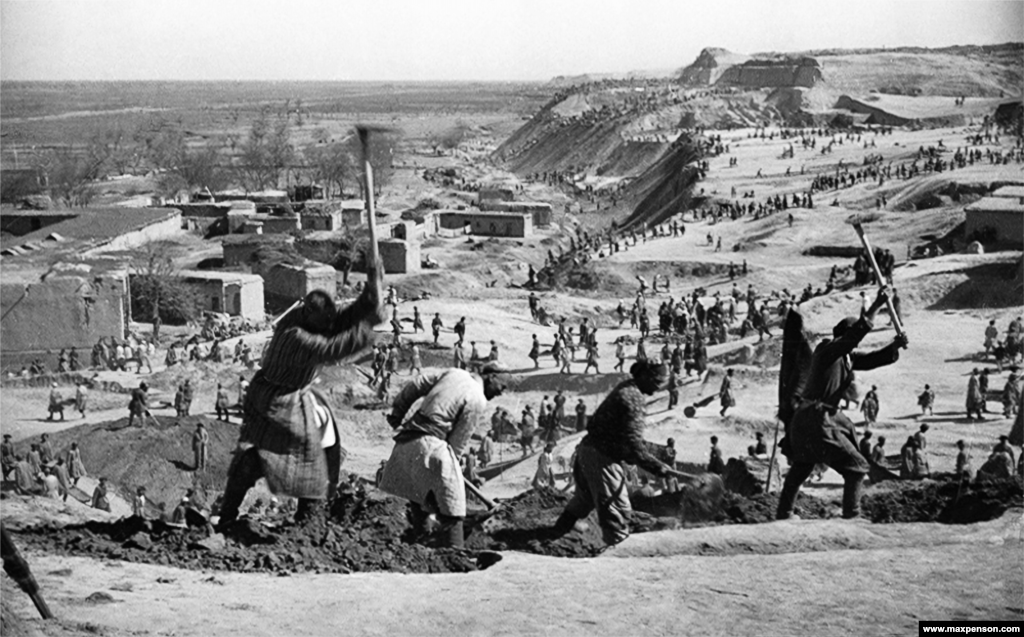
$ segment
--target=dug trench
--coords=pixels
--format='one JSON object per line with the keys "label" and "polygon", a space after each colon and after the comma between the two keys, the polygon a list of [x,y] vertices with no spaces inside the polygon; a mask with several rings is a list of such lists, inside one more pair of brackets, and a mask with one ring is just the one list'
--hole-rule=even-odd
{"label": "dug trench", "polygon": [[[462,549],[432,548],[430,538],[414,538],[407,517],[407,503],[351,480],[330,503],[299,524],[283,513],[240,521],[222,535],[203,523],[185,529],[138,518],[124,518],[111,522],[92,522],[61,527],[50,525],[14,529],[17,543],[32,551],[174,566],[186,569],[273,573],[284,576],[295,573],[343,573],[373,571],[434,573],[475,571],[500,561],[502,551],[518,551],[560,557],[594,557],[605,549],[593,513],[585,526],[555,540],[547,532],[569,500],[570,494],[549,489],[531,490],[505,501],[488,517],[477,509],[467,518],[466,546]],[[947,481],[885,483],[867,488],[862,503],[863,516],[874,523],[919,522],[965,524],[998,518],[1010,508],[1022,506],[1022,484],[1016,479],[969,486]],[[727,491],[718,510],[701,522],[687,522],[686,492],[638,500],[630,523],[633,533],[684,527],[769,523],[773,518],[778,496],[764,494],[748,498]],[[806,495],[799,499],[796,513],[803,519],[824,519],[838,516],[838,502]]]}

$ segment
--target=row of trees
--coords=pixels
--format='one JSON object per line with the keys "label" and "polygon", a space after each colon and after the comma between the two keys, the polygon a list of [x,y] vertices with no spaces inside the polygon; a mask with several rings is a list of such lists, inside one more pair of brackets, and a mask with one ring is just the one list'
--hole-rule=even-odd
{"label": "row of trees", "polygon": [[[92,183],[110,174],[142,174],[153,170],[159,175],[158,194],[171,195],[181,190],[195,191],[207,188],[214,192],[234,185],[252,191],[293,185],[305,182],[323,186],[327,195],[343,195],[346,185],[357,184],[361,194],[363,180],[361,152],[355,133],[335,141],[325,128],[312,130],[312,140],[298,147],[293,140],[294,127],[303,125],[301,119],[294,121],[288,108],[275,112],[265,107],[256,114],[244,136],[230,132],[219,135],[202,136],[188,132],[183,122],[154,117],[132,130],[116,125],[96,133],[83,144],[38,151],[26,162],[36,170],[31,179],[3,180],[4,201],[17,200],[34,191],[44,190],[68,207],[88,205],[93,197]],[[390,181],[398,138],[396,134],[379,134],[374,136],[370,160],[373,167],[377,193]]]}

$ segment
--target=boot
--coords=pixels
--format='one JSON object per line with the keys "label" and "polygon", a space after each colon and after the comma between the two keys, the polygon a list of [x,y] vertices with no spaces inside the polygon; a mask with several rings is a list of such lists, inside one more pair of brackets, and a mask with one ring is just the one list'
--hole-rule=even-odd
{"label": "boot", "polygon": [[225,490],[219,510],[219,518],[217,526],[218,529],[226,529],[237,519],[240,507],[246,495],[248,489],[243,490]]}
{"label": "boot", "polygon": [[843,506],[842,517],[845,519],[851,519],[859,517],[860,513],[860,503],[863,481],[866,474],[849,472],[845,475],[843,501]]}
{"label": "boot", "polygon": [[250,488],[254,486],[261,474],[258,456],[254,450],[251,449],[234,458],[229,468],[227,481],[219,510],[219,518],[218,527],[227,527],[237,519],[240,507]]}
{"label": "boot", "polygon": [[442,531],[441,542],[442,546],[450,548],[458,548],[460,549],[464,547],[464,522],[463,518],[449,518],[445,516],[445,527]]}
{"label": "boot", "polygon": [[780,496],[776,514],[776,520],[783,520],[791,518],[799,490],[803,483],[810,475],[814,469],[815,465],[810,463],[798,463],[791,466],[786,476]]}
{"label": "boot", "polygon": [[316,512],[321,500],[304,498],[299,498],[296,512],[294,516],[294,521],[297,523],[301,523],[313,517]]}

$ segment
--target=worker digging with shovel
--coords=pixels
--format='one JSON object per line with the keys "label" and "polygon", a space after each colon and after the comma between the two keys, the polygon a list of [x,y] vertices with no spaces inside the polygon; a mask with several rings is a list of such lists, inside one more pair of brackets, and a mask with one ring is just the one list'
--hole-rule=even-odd
{"label": "worker digging with shovel", "polygon": [[627,489],[626,463],[634,464],[658,477],[674,477],[695,493],[723,493],[724,487],[719,476],[705,475],[697,476],[681,472],[665,464],[652,455],[643,438],[646,416],[646,396],[651,396],[666,384],[668,377],[667,365],[648,360],[635,362],[630,369],[631,379],[620,383],[597,408],[587,426],[587,433],[578,446],[573,471],[575,493],[551,530],[551,537],[556,538],[571,532],[595,507],[605,543],[610,546],[620,543],[629,536],[629,518],[632,510]]}
{"label": "worker digging with shovel", "polygon": [[[393,451],[383,470],[379,489],[411,501],[413,527],[419,532],[431,532],[429,518],[433,515],[440,524],[443,545],[458,548],[463,546],[466,511],[466,488],[476,491],[464,478],[458,459],[466,452],[474,430],[487,421],[487,402],[503,393],[510,383],[509,376],[501,371],[496,363],[487,363],[476,374],[463,369],[451,368],[439,374],[422,375],[405,385],[394,400],[392,410],[386,418],[393,429],[398,430]],[[422,402],[414,414],[406,421],[406,414],[415,402],[421,398]]]}

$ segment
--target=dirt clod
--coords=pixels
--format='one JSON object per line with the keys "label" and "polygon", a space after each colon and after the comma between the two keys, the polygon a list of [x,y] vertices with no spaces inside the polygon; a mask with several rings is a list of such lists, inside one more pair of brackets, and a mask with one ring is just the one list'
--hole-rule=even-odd
{"label": "dirt clod", "polygon": [[110,594],[100,591],[91,594],[85,598],[85,602],[92,604],[102,604],[113,603],[115,600]]}
{"label": "dirt clod", "polygon": [[[496,551],[517,551],[561,557],[591,557],[605,549],[599,525],[592,514],[585,527],[554,539],[549,531],[570,499],[570,494],[548,489],[531,490],[501,503],[501,509],[490,517],[473,511],[467,520],[465,549],[430,548],[431,538],[415,537],[409,522],[407,502],[373,490],[357,487],[342,491],[334,500],[299,523],[284,519],[241,519],[218,535],[207,528],[184,529],[136,518],[63,527],[40,527],[18,531],[18,540],[31,549],[199,569],[287,574],[302,572],[339,573],[378,571],[433,573],[470,571],[486,568],[500,560]],[[868,489],[862,501],[863,517],[877,523],[900,522],[970,523],[991,519],[1022,503],[1021,482],[1008,480],[971,486],[945,481],[888,483]],[[755,524],[773,521],[778,502],[777,494],[763,494],[748,498],[727,491],[718,517],[705,524]],[[838,516],[839,503],[806,495],[799,497],[795,513],[804,519],[823,519]],[[635,533],[694,524],[681,517],[665,518],[637,511],[632,515],[631,530]]]}

